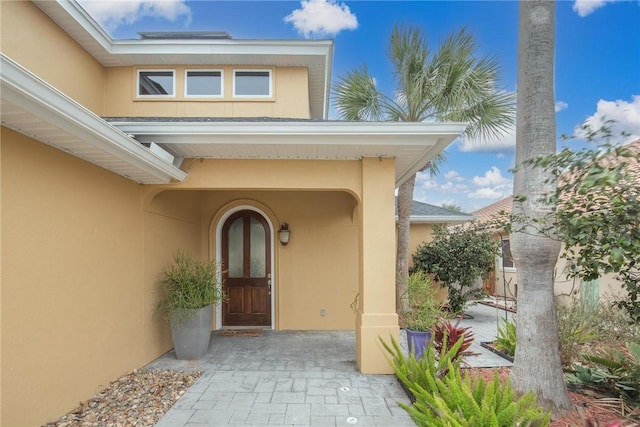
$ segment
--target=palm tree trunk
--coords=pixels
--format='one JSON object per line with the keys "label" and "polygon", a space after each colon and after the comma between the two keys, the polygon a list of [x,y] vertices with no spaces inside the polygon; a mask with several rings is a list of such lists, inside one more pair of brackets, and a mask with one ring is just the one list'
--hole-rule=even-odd
{"label": "palm tree trunk", "polygon": [[534,220],[551,221],[555,219],[551,206],[541,203],[542,196],[555,191],[556,184],[544,169],[523,165],[524,160],[555,153],[556,149],[554,98],[554,84],[555,6],[554,2],[539,0],[520,1],[520,22],[519,27],[516,147],[516,163],[518,167],[514,181],[514,201],[513,212],[518,219],[514,225],[510,243],[517,270],[518,293],[517,344],[514,364],[511,375],[515,389],[520,392],[535,391],[539,402],[558,414],[572,407],[564,382],[559,350],[558,328],[554,300],[554,270],[560,250],[560,242],[536,231]]}
{"label": "palm tree trunk", "polygon": [[408,284],[408,277],[410,250],[409,246],[410,230],[410,218],[412,207],[414,189],[416,176],[413,175],[398,188],[398,198],[397,251],[396,276],[396,309],[399,314],[405,312],[409,309]]}

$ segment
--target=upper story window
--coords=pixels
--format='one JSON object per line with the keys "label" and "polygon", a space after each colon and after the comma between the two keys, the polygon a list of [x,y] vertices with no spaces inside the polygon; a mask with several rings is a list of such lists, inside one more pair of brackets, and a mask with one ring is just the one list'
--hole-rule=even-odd
{"label": "upper story window", "polygon": [[223,72],[220,70],[187,70],[185,78],[185,96],[190,97],[223,97],[223,88],[222,84],[223,80]]}
{"label": "upper story window", "polygon": [[171,97],[175,96],[175,72],[172,70],[138,70],[137,96],[142,96],[157,97],[155,96]]}
{"label": "upper story window", "polygon": [[500,260],[500,267],[506,270],[515,270],[515,266],[511,252],[510,245],[510,239],[502,239],[502,246]]}
{"label": "upper story window", "polygon": [[271,70],[235,70],[233,86],[234,90],[234,97],[272,97],[272,77]]}

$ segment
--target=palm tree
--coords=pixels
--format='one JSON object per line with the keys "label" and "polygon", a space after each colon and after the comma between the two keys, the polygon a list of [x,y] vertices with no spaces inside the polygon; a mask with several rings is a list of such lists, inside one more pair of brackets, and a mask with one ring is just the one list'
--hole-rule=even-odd
{"label": "palm tree", "polygon": [[555,192],[556,184],[550,171],[525,164],[526,160],[556,153],[554,86],[555,4],[549,1],[529,0],[520,2],[520,14],[518,52],[518,94],[516,140],[516,160],[517,170],[515,175],[513,212],[515,219],[510,240],[512,255],[517,266],[518,292],[517,344],[512,375],[514,387],[521,392],[533,390],[540,401],[549,406],[557,413],[572,408],[564,383],[559,351],[558,327],[554,301],[554,270],[560,250],[559,241],[536,231],[536,220],[555,221],[552,206],[543,202],[543,198]]}
{"label": "palm tree", "polygon": [[[472,35],[465,29],[450,35],[442,42],[436,52],[431,52],[421,30],[416,28],[395,26],[392,32],[387,55],[393,66],[393,74],[396,86],[392,97],[377,90],[374,78],[369,74],[366,65],[348,72],[333,85],[334,104],[342,120],[362,120],[414,122],[435,121],[469,122],[463,137],[479,140],[495,139],[514,123],[514,96],[496,86],[500,68],[497,59],[491,56],[476,57],[476,47]],[[398,192],[398,230],[397,253],[396,298],[398,311],[407,309],[407,288],[409,249],[409,219],[412,205],[415,175],[399,186]],[[440,156],[425,167],[433,174],[444,157]]]}

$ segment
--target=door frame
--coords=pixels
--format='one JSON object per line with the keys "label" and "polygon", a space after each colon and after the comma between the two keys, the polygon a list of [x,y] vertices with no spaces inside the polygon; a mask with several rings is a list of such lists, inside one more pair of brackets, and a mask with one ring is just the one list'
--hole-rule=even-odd
{"label": "door frame", "polygon": [[[216,262],[222,263],[222,232],[224,225],[228,218],[237,212],[247,210],[255,212],[262,216],[268,224],[270,231],[270,239],[269,246],[271,253],[271,260],[270,264],[271,274],[271,297],[270,301],[271,307],[271,328],[275,330],[275,298],[277,290],[277,286],[275,270],[275,230],[272,222],[269,216],[262,210],[254,206],[242,204],[229,209],[220,217],[216,225],[215,238],[216,252]],[[216,306],[215,329],[222,329],[222,302],[219,302]],[[219,276],[220,286],[222,286],[222,273],[219,271]]]}

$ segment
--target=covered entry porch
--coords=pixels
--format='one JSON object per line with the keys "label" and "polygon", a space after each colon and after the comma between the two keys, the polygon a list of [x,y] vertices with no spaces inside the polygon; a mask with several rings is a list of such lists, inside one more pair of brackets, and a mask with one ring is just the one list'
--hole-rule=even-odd
{"label": "covered entry porch", "polygon": [[[390,368],[379,346],[378,337],[397,337],[399,331],[395,305],[395,229],[394,198],[395,188],[437,154],[465,128],[463,124],[353,123],[321,123],[315,122],[245,123],[242,127],[217,123],[153,123],[153,128],[142,122],[114,123],[143,142],[149,140],[184,160],[181,166],[189,175],[183,182],[145,186],[143,191],[147,225],[145,255],[155,274],[148,276],[149,287],[176,248],[186,249],[201,257],[228,263],[223,268],[229,270],[231,220],[243,222],[247,234],[252,220],[261,227],[259,247],[266,249],[265,255],[260,257],[266,264],[255,277],[251,271],[252,254],[246,251],[242,275],[250,284],[241,291],[228,287],[234,294],[227,306],[220,306],[212,329],[234,326],[256,326],[282,330],[355,330],[355,360],[362,373],[390,373]],[[289,225],[292,240],[284,247],[277,239],[277,232],[285,222]],[[239,313],[247,307],[257,308],[239,321],[230,321],[229,312]],[[349,306],[357,295],[359,303],[355,314]],[[253,246],[253,238],[242,237],[245,246]],[[169,234],[158,246],[158,233]],[[226,286],[231,286],[237,277],[228,276]],[[245,301],[238,303],[237,295],[244,295]],[[261,298],[260,304],[253,304],[254,298]]]}

